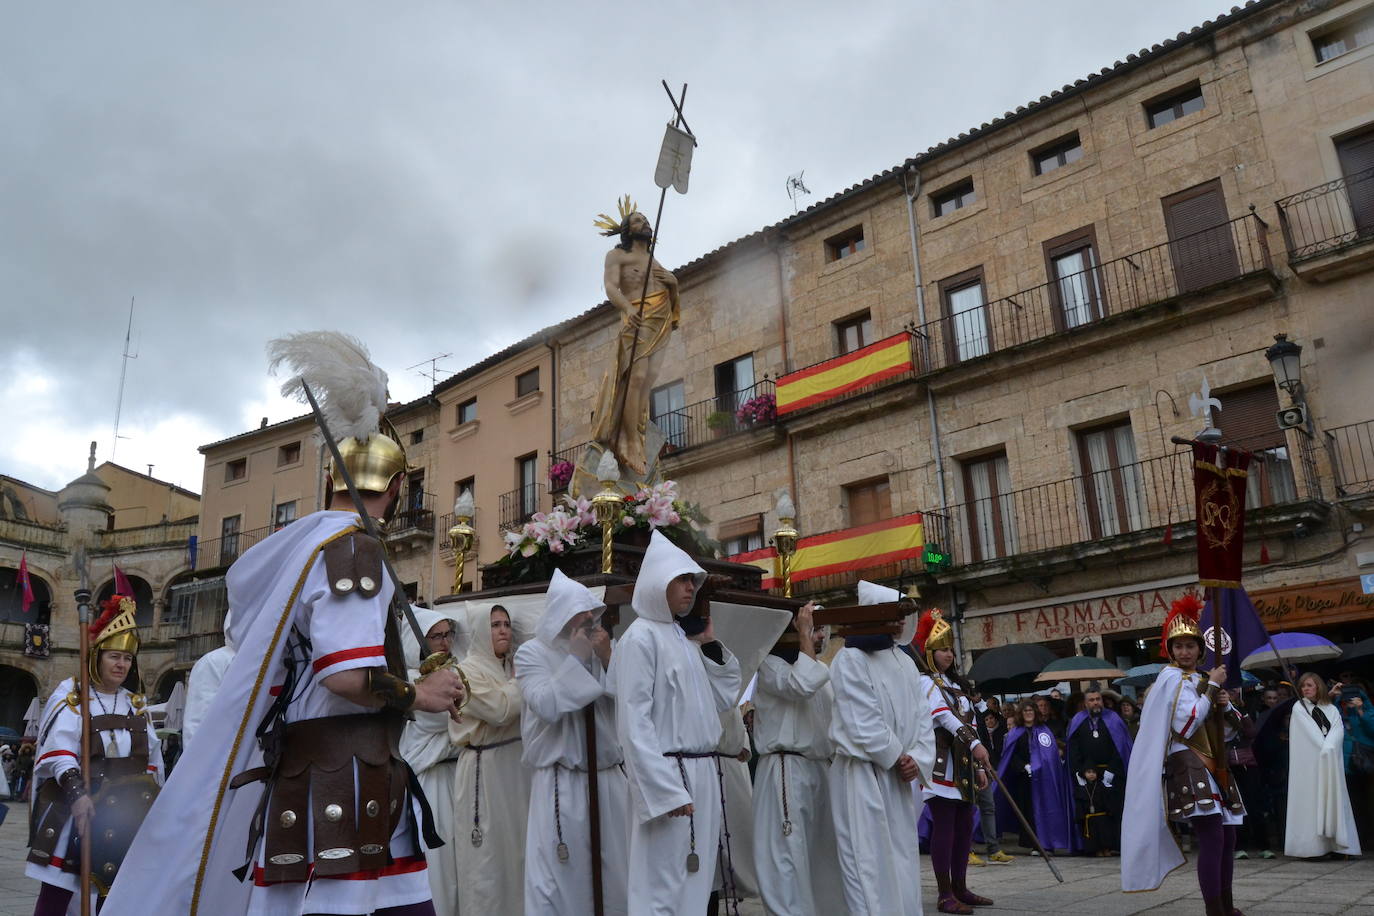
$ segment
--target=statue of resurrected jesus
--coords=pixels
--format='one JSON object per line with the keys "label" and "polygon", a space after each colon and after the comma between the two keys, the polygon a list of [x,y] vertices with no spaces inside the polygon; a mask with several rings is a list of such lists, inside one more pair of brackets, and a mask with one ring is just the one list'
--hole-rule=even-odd
{"label": "statue of resurrected jesus", "polygon": [[671,332],[678,327],[680,312],[677,278],[649,256],[653,230],[648,218],[636,210],[627,194],[619,203],[620,219],[617,223],[604,214],[595,222],[605,236],[619,236],[620,242],[605,257],[604,285],[609,301],[622,315],[614,361],[603,379],[594,416],[593,441],[614,452],[623,468],[642,478],[651,462],[645,447],[650,411],[650,396]]}

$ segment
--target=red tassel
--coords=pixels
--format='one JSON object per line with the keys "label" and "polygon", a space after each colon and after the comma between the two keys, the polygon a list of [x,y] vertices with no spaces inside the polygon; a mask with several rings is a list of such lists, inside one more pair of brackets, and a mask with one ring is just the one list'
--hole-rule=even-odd
{"label": "red tassel", "polygon": [[1270,563],[1270,555],[1268,550],[1267,543],[1261,542],[1261,547],[1259,557],[1259,561],[1261,565],[1266,565]]}
{"label": "red tassel", "polygon": [[1166,545],[1171,545],[1173,538],[1172,525],[1170,522],[1166,527],[1163,537],[1163,543]]}

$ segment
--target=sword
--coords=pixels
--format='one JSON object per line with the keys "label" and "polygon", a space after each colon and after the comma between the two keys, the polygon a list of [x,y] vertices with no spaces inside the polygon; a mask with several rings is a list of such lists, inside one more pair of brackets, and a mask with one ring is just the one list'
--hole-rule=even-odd
{"label": "sword", "polygon": [[[992,768],[975,764],[1001,791],[1005,800],[1012,809],[1025,833],[1030,837],[1033,846],[1059,883],[1064,883],[1064,879],[1049,853],[1045,850],[1024,814],[1016,803],[1010,792]],[[950,710],[954,711],[960,708],[945,688],[942,678],[938,673],[926,672],[936,685]],[[917,657],[917,668],[924,671],[924,667]]]}
{"label": "sword", "polygon": [[[302,376],[301,385],[325,442],[363,524],[366,533],[380,541],[381,533],[375,521],[367,511],[314,395],[306,380]],[[400,578],[396,572],[387,553],[383,549],[382,557],[385,568],[394,584],[392,604],[402,612],[396,617],[403,617],[409,624],[420,647],[425,647],[425,634],[404,596],[404,589]]]}

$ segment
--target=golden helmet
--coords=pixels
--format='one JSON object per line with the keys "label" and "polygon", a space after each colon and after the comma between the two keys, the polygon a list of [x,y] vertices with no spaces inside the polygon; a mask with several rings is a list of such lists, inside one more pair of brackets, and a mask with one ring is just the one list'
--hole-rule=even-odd
{"label": "golden helmet", "polygon": [[915,639],[918,649],[925,657],[932,671],[939,669],[934,665],[933,654],[936,649],[954,649],[953,628],[944,618],[940,608],[932,608],[921,617],[916,630]]}
{"label": "golden helmet", "polygon": [[1203,643],[1203,636],[1199,621],[1199,615],[1204,606],[1194,593],[1189,592],[1174,601],[1162,627],[1160,651],[1161,657],[1170,658],[1169,644],[1175,638],[1188,637],[1195,639],[1201,647]]}
{"label": "golden helmet", "polygon": [[[385,492],[394,478],[407,468],[405,452],[395,439],[376,431],[361,442],[353,436],[338,441],[339,452],[355,486],[361,491]],[[337,468],[331,465],[330,474],[332,492],[338,493],[347,492],[347,486],[342,475]]]}
{"label": "golden helmet", "polygon": [[101,651],[122,651],[136,655],[140,647],[136,618],[136,603],[134,598],[116,594],[102,603],[100,616],[89,628],[91,642],[88,657],[88,672],[95,683],[99,683],[99,655]]}

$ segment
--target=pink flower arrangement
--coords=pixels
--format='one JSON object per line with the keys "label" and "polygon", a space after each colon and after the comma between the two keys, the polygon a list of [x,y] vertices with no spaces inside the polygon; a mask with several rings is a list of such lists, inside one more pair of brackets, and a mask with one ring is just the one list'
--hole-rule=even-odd
{"label": "pink flower arrangement", "polygon": [[556,490],[566,489],[574,474],[574,465],[566,460],[561,460],[554,463],[549,467],[548,474],[551,489]]}
{"label": "pink flower arrangement", "polygon": [[738,423],[745,426],[750,426],[761,423],[772,423],[776,417],[776,403],[774,394],[761,394],[747,400],[736,410],[735,417]]}
{"label": "pink flower arrangement", "polygon": [[[548,513],[537,512],[521,528],[504,533],[503,538],[509,556],[531,557],[545,549],[557,555],[599,539],[600,528],[591,501],[585,497],[564,496],[560,504]],[[649,488],[643,488],[625,500],[617,524],[624,529],[639,527],[662,528],[681,524],[685,508],[678,500],[676,483],[665,481]]]}

